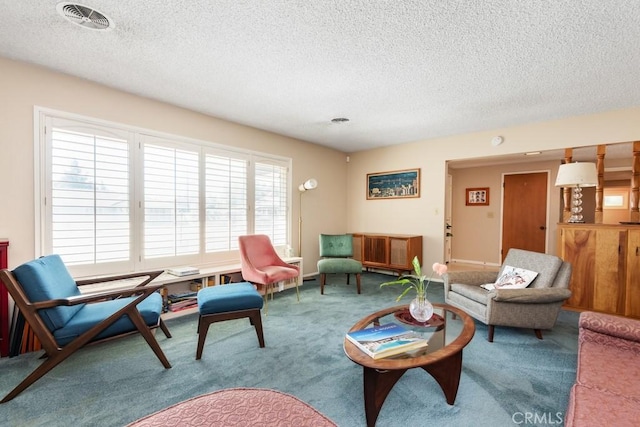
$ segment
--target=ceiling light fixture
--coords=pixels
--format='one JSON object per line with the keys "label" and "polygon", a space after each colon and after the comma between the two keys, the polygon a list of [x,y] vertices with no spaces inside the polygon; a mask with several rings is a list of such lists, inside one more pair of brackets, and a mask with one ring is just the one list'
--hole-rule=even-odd
{"label": "ceiling light fixture", "polygon": [[526,156],[531,156],[540,155],[541,153],[541,151],[535,151],[531,152],[527,152],[523,154]]}
{"label": "ceiling light fixture", "polygon": [[112,20],[102,13],[84,5],[71,2],[61,2],[56,5],[57,12],[67,20],[83,28],[93,30],[112,30],[115,26]]}
{"label": "ceiling light fixture", "polygon": [[334,118],[330,121],[333,123],[344,123],[349,122],[349,118],[339,117],[338,118]]}

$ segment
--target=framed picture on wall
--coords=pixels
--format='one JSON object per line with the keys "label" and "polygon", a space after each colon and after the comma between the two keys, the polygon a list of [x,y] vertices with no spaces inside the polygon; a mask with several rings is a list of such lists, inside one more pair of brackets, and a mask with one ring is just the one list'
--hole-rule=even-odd
{"label": "framed picture on wall", "polygon": [[490,193],[488,187],[481,188],[466,188],[466,198],[465,202],[466,206],[488,206]]}
{"label": "framed picture on wall", "polygon": [[420,197],[420,168],[416,169],[411,169],[374,173],[367,174],[367,200],[399,198],[415,198]]}

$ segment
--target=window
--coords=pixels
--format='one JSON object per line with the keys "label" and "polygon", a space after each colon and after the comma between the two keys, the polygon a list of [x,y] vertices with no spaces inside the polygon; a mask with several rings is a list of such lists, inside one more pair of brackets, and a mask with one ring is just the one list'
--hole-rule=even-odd
{"label": "window", "polygon": [[269,235],[276,247],[289,243],[290,229],[289,197],[290,193],[290,160],[221,146],[211,143],[164,135],[84,118],[77,118],[63,113],[40,110],[39,115],[40,138],[36,158],[38,175],[36,193],[41,200],[36,213],[40,219],[37,246],[42,254],[59,253],[74,275],[104,274],[180,265],[237,261],[238,235],[257,233]]}
{"label": "window", "polygon": [[211,154],[206,154],[205,200],[206,206],[206,252],[210,253],[214,252],[236,250],[238,249],[238,236],[246,234],[248,229],[247,179],[248,159]]}

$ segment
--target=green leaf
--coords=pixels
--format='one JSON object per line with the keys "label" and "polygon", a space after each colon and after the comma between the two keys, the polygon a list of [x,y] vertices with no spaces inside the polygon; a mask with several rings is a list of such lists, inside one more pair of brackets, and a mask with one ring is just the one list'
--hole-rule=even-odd
{"label": "green leaf", "polygon": [[416,255],[412,261],[412,264],[416,273],[417,276],[421,276],[421,268],[418,257]]}

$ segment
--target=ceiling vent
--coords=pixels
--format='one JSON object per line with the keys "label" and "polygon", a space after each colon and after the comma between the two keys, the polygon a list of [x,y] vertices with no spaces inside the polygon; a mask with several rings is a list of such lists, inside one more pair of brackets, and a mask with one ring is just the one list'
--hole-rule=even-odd
{"label": "ceiling vent", "polygon": [[70,2],[61,2],[56,5],[56,9],[59,14],[69,21],[86,29],[97,30],[112,30],[115,26],[114,22],[104,14],[87,6]]}

